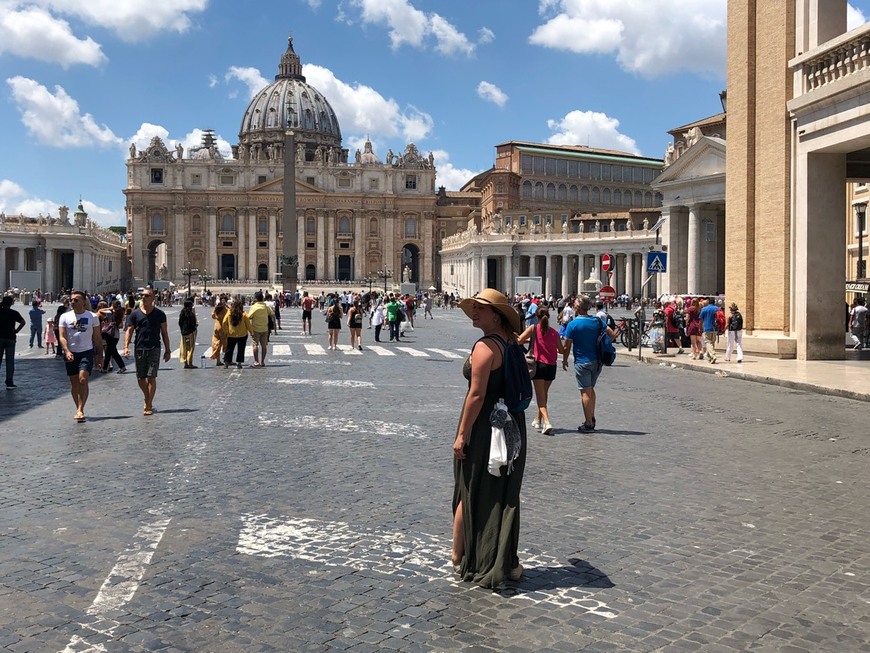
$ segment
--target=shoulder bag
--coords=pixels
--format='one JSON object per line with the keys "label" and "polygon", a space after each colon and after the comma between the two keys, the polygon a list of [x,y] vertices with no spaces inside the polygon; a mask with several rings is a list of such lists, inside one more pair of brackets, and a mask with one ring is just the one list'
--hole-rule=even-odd
{"label": "shoulder bag", "polygon": [[535,378],[537,363],[534,353],[537,329],[534,325],[531,340],[531,344],[528,351],[525,356],[530,378]]}

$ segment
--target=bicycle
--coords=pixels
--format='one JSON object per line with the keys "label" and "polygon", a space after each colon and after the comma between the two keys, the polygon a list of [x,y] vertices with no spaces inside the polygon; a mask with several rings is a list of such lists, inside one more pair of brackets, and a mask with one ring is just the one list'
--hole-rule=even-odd
{"label": "bicycle", "polygon": [[618,339],[621,344],[630,350],[638,346],[638,331],[636,321],[624,317],[617,321],[614,331],[614,340]]}

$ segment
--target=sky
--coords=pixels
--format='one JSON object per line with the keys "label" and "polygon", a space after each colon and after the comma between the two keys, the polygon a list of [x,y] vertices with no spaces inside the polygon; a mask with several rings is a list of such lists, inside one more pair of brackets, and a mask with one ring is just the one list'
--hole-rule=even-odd
{"label": "sky", "polygon": [[[726,0],[224,0],[0,0],[0,212],[55,216],[61,203],[74,208],[80,199],[92,219],[105,226],[124,225],[126,160],[131,142],[143,150],[156,134],[170,147],[200,145],[202,129],[213,129],[226,156],[237,142],[241,119],[252,96],[273,80],[290,35],[308,82],[327,97],[341,125],[344,146],[352,153],[369,138],[377,155],[402,151],[412,141],[424,155],[434,154],[438,185],[453,190],[494,164],[496,144],[512,140],[592,146],[662,158],[669,140],[668,130],[721,112],[719,92],[725,88]],[[870,0],[849,0],[849,29],[862,25],[870,14]]]}

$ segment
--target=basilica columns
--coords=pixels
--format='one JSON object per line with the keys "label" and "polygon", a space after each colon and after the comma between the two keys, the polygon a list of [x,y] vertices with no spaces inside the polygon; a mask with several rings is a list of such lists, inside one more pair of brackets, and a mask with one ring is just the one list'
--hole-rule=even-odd
{"label": "basilica columns", "polygon": [[[220,278],[220,269],[218,268],[217,245],[217,218],[216,211],[213,209],[208,212],[208,240],[207,251],[208,268],[211,272],[211,275],[216,278]],[[143,267],[139,269],[145,269]]]}
{"label": "basilica columns", "polygon": [[246,211],[240,209],[238,217],[238,269],[237,278],[242,279],[248,278],[247,273],[246,242],[245,238],[247,229],[246,221],[247,221]]}
{"label": "basilica columns", "polygon": [[248,246],[247,265],[247,270],[242,273],[248,280],[255,280],[257,277],[257,241],[258,229],[257,227],[258,217],[255,211],[251,211],[248,216],[248,233],[247,242]]}
{"label": "basilica columns", "polygon": [[701,264],[700,222],[699,207],[696,205],[690,205],[688,215],[687,267],[687,293],[693,295],[699,294],[700,290],[699,280]]}
{"label": "basilica columns", "polygon": [[[277,212],[274,210],[270,210],[268,216],[268,259],[266,267],[267,269],[267,277],[266,281],[270,284],[275,281],[275,272],[281,268],[278,266],[277,251]],[[258,280],[259,275],[255,276]]]}
{"label": "basilica columns", "polygon": [[322,210],[318,210],[316,216],[316,269],[315,278],[320,279],[326,279],[325,248],[325,242],[326,235],[324,214]]}

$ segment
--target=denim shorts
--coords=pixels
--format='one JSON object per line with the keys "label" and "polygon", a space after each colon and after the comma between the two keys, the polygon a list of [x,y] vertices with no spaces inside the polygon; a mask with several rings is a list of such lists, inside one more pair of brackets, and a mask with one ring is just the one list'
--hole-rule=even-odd
{"label": "denim shorts", "polygon": [[83,352],[73,352],[73,361],[65,361],[66,370],[67,376],[77,376],[80,372],[84,371],[89,374],[92,372],[94,364],[94,349]]}
{"label": "denim shorts", "polygon": [[135,349],[135,361],[136,377],[140,379],[144,378],[157,377],[160,361],[161,347],[157,347],[148,349]]}
{"label": "denim shorts", "polygon": [[597,361],[591,362],[575,362],[575,376],[579,390],[594,388],[600,373],[600,367]]}

